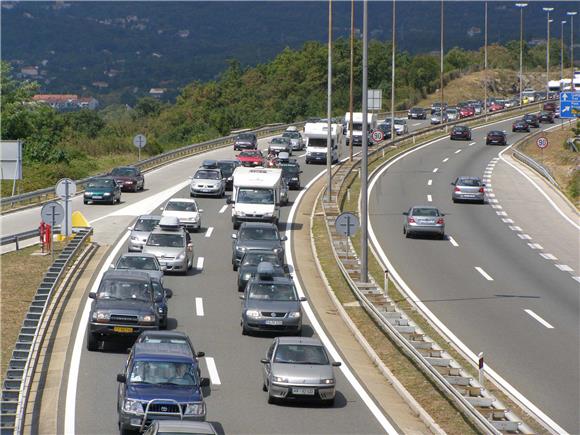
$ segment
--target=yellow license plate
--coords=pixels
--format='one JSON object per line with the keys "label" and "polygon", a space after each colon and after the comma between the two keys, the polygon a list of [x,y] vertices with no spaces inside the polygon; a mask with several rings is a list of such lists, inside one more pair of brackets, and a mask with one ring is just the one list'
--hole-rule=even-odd
{"label": "yellow license plate", "polygon": [[133,332],[133,328],[129,327],[124,327],[116,326],[112,329],[116,332],[125,333],[131,333]]}

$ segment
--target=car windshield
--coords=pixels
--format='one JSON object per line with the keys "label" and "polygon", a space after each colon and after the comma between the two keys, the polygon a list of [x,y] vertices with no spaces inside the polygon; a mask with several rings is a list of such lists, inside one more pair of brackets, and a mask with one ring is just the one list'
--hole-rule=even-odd
{"label": "car windshield", "polygon": [[406,121],[401,119],[395,119],[394,124],[397,125],[405,125],[406,123]]}
{"label": "car windshield", "polygon": [[178,211],[191,212],[195,212],[197,211],[197,207],[195,202],[175,201],[171,201],[166,204],[165,210],[168,211]]}
{"label": "car windshield", "polygon": [[281,163],[282,173],[284,175],[293,175],[298,174],[299,170],[299,168],[297,165],[287,164],[286,165],[282,164]]}
{"label": "car windshield", "polygon": [[272,189],[260,189],[244,188],[240,188],[238,192],[237,198],[236,202],[240,203],[263,204],[274,204],[274,193]]}
{"label": "car windshield", "polygon": [[241,157],[262,157],[262,155],[260,151],[243,151],[238,155]]}
{"label": "car windshield", "polygon": [[133,365],[129,378],[129,383],[136,383],[160,385],[167,385],[194,386],[199,385],[198,375],[196,368],[193,364],[158,361],[136,361]]}
{"label": "car windshield", "polygon": [[137,169],[133,168],[116,168],[112,170],[111,175],[116,176],[129,176],[127,177],[137,176],[138,172]]}
{"label": "car windshield", "polygon": [[207,179],[216,180],[220,179],[219,174],[217,171],[202,170],[198,170],[195,174],[194,178],[197,179]]}
{"label": "car windshield", "polygon": [[411,112],[414,113],[419,113],[423,112],[423,109],[421,108],[415,108],[411,109]]}
{"label": "car windshield", "polygon": [[279,301],[296,301],[298,300],[296,292],[293,285],[276,283],[254,283],[250,285],[248,293],[248,298],[254,300]]}
{"label": "car windshield", "polygon": [[321,365],[329,365],[329,360],[325,350],[322,346],[314,345],[309,345],[299,344],[295,345],[285,344],[280,344],[276,349],[274,359],[274,363],[300,364]]}
{"label": "car windshield", "polygon": [[454,131],[461,132],[466,131],[467,129],[467,127],[459,126],[455,127],[454,126]]}
{"label": "car windshield", "polygon": [[299,139],[300,137],[300,133],[296,132],[289,131],[291,132],[285,131],[282,136],[285,137],[293,139]]}
{"label": "car windshield", "polygon": [[257,266],[260,262],[268,262],[274,264],[278,264],[279,260],[278,256],[274,254],[257,253],[253,253],[250,250],[243,258],[242,264],[245,265]]}
{"label": "car windshield", "polygon": [[88,188],[110,188],[114,186],[115,184],[114,180],[110,179],[103,179],[99,180],[95,180],[90,182],[89,181]]}
{"label": "car windshield", "polygon": [[245,227],[240,231],[239,238],[241,240],[279,240],[277,229],[269,227],[264,228],[258,227]]}
{"label": "car windshield", "polygon": [[147,219],[143,218],[138,220],[135,225],[134,228],[135,231],[144,231],[148,232],[152,231],[159,222],[160,219]]}
{"label": "car windshield", "polygon": [[254,139],[254,135],[252,134],[241,134],[237,136],[237,140],[246,141],[251,141]]}
{"label": "car windshield", "polygon": [[492,131],[488,134],[493,135],[503,135],[503,132],[499,131]]}
{"label": "car windshield", "polygon": [[228,162],[218,162],[218,166],[220,169],[224,177],[230,177],[233,173],[235,169],[236,165],[234,163]]}
{"label": "car windshield", "polygon": [[184,237],[180,234],[151,234],[147,241],[147,246],[173,247],[184,247]]}
{"label": "car windshield", "polygon": [[422,216],[427,217],[435,217],[439,216],[439,213],[437,209],[433,208],[413,208],[412,211],[411,215],[413,216],[417,216],[422,217]]}
{"label": "car windshield", "polygon": [[462,186],[477,187],[481,185],[481,183],[479,179],[459,179],[457,183],[455,184]]}
{"label": "car windshield", "polygon": [[447,109],[447,113],[450,114],[457,114],[457,110],[455,109]]}
{"label": "car windshield", "polygon": [[122,256],[119,260],[116,266],[117,269],[123,269],[146,270],[159,270],[159,268],[155,258],[147,256]]}
{"label": "car windshield", "polygon": [[272,144],[285,144],[287,143],[285,138],[273,138],[271,141]]}
{"label": "car windshield", "polygon": [[102,280],[97,293],[97,300],[126,300],[151,301],[151,289],[147,281],[115,278],[113,279],[106,279]]}

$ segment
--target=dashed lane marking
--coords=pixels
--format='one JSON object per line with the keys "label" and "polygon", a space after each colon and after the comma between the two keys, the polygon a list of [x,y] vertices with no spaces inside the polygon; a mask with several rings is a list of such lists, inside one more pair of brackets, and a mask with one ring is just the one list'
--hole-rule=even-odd
{"label": "dashed lane marking", "polygon": [[432,202],[432,196],[431,195],[427,195],[427,200],[428,202]]}
{"label": "dashed lane marking", "polygon": [[496,214],[499,216],[507,216],[507,213],[504,211],[496,211]]}
{"label": "dashed lane marking", "polygon": [[446,162],[449,161],[449,158],[447,157],[441,161],[444,163]]}
{"label": "dashed lane marking", "polygon": [[545,259],[548,260],[557,260],[557,256],[556,258],[553,254],[547,253],[540,253],[539,255]]}
{"label": "dashed lane marking", "polygon": [[575,271],[569,266],[564,264],[555,264],[556,267],[560,270],[566,272],[571,272]]}
{"label": "dashed lane marking", "polygon": [[573,279],[578,282],[580,283],[580,276],[574,276]]}
{"label": "dashed lane marking", "polygon": [[522,231],[521,227],[517,226],[510,225],[509,228],[514,231]]}
{"label": "dashed lane marking", "polygon": [[435,173],[438,171],[438,168],[434,168],[432,172]]}
{"label": "dashed lane marking", "polygon": [[543,250],[543,247],[540,245],[536,243],[528,243],[528,246],[532,249],[539,250]]}
{"label": "dashed lane marking", "polygon": [[457,154],[461,152],[463,150],[459,149],[455,151],[455,154]]}
{"label": "dashed lane marking", "polygon": [[212,357],[205,357],[207,368],[212,385],[221,385],[221,381],[218,372],[215,362],[214,358]]}
{"label": "dashed lane marking", "polygon": [[514,221],[512,219],[508,218],[504,218],[501,220],[505,223],[514,223]]}
{"label": "dashed lane marking", "polygon": [[527,234],[518,234],[518,237],[523,240],[530,240],[533,238]]}
{"label": "dashed lane marking", "polygon": [[524,309],[525,312],[537,321],[544,326],[549,329],[554,329],[554,327],[549,323],[542,318],[531,310],[529,309]]}
{"label": "dashed lane marking", "polygon": [[459,245],[455,239],[451,236],[448,236],[448,239],[451,244],[455,247],[458,247]]}
{"label": "dashed lane marking", "polygon": [[222,214],[227,210],[228,206],[227,204],[223,206],[222,207],[219,211],[220,214]]}
{"label": "dashed lane marking", "polygon": [[203,299],[200,297],[196,297],[195,299],[196,311],[196,315],[202,317],[200,316],[204,316],[204,314]]}
{"label": "dashed lane marking", "polygon": [[433,181],[432,179],[429,179],[427,183],[428,186],[431,186]]}
{"label": "dashed lane marking", "polygon": [[206,232],[205,236],[206,238],[210,238],[214,230],[214,227],[209,227]]}
{"label": "dashed lane marking", "polygon": [[475,268],[485,279],[489,281],[493,281],[493,278],[480,267],[475,267]]}
{"label": "dashed lane marking", "polygon": [[472,142],[468,144],[468,146],[472,146],[476,144],[476,142]]}
{"label": "dashed lane marking", "polygon": [[196,269],[200,271],[203,270],[204,262],[204,257],[198,257],[196,267]]}

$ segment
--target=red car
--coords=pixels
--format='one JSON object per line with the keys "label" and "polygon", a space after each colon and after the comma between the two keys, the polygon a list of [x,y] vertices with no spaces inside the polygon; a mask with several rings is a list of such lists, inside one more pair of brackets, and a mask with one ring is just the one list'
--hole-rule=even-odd
{"label": "red car", "polygon": [[249,167],[258,166],[264,166],[264,157],[261,151],[257,150],[248,150],[240,153],[237,157],[238,161],[240,162],[242,166],[251,166]]}
{"label": "red car", "polygon": [[476,115],[475,114],[475,109],[469,106],[465,106],[461,108],[459,112],[460,116],[460,118],[464,118],[472,116]]}
{"label": "red car", "polygon": [[489,111],[492,112],[505,109],[503,108],[505,107],[501,104],[494,102],[489,107]]}

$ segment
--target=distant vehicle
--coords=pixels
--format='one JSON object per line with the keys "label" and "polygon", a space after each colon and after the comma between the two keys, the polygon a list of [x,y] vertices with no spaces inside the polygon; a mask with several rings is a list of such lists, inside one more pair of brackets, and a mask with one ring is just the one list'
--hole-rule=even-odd
{"label": "distant vehicle", "polygon": [[296,151],[303,150],[305,145],[302,136],[298,131],[294,131],[286,130],[282,135],[282,137],[285,137],[289,139],[291,143],[292,150]]}
{"label": "distant vehicle", "polygon": [[556,103],[550,101],[543,104],[543,111],[551,112],[555,112],[557,108],[558,107]]}
{"label": "distant vehicle", "polygon": [[268,349],[265,359],[260,360],[263,365],[263,390],[268,392],[268,403],[272,403],[277,400],[303,400],[307,399],[321,401],[331,406],[334,404],[336,384],[336,379],[333,368],[341,366],[341,362],[331,362],[327,352],[319,338],[299,337],[277,337]]}
{"label": "distant vehicle", "polygon": [[158,224],[162,216],[154,215],[140,215],[137,219],[135,224],[131,227],[129,227],[130,233],[128,248],[128,252],[141,252],[146,242],[149,235]]}
{"label": "distant vehicle", "polygon": [[540,126],[539,117],[535,114],[530,114],[532,113],[524,115],[523,120],[527,122],[530,127],[540,128],[538,127]]}
{"label": "distant vehicle", "polygon": [[408,126],[406,120],[401,118],[395,118],[394,121],[394,128],[397,135],[401,135],[408,134]]}
{"label": "distant vehicle", "polygon": [[219,197],[223,197],[226,189],[226,183],[222,174],[221,170],[217,167],[218,165],[216,161],[216,169],[211,169],[201,168],[197,170],[191,179],[190,188],[190,196],[193,197],[201,195]]}
{"label": "distant vehicle", "polygon": [[423,235],[427,234],[431,235],[435,235],[442,239],[445,239],[445,227],[444,214],[439,212],[437,208],[430,206],[413,206],[408,211],[403,213],[405,217],[403,229],[403,232],[407,238],[417,235]]}
{"label": "distant vehicle", "polygon": [[256,249],[254,250],[249,250],[243,254],[238,269],[238,292],[243,292],[248,282],[256,273],[258,265],[263,262],[267,262],[273,264],[273,276],[287,276],[286,267],[278,254],[270,249]]}
{"label": "distant vehicle", "polygon": [[286,181],[290,189],[297,190],[301,189],[300,175],[302,171],[299,164],[295,161],[281,161],[277,164],[282,170],[282,176]]}
{"label": "distant vehicle", "polygon": [[123,191],[131,191],[136,192],[139,190],[144,190],[144,177],[140,169],[132,166],[126,166],[124,167],[118,167],[113,169],[109,175],[120,185]]}
{"label": "distant vehicle", "polygon": [[[306,156],[305,158],[306,164],[315,163],[326,163],[328,151],[327,145],[328,141],[328,123],[318,122],[320,123],[306,123],[304,129],[304,135],[306,139]],[[340,124],[331,124],[331,155],[332,163],[338,162],[339,158],[339,147],[342,136],[342,130]],[[353,136],[353,145],[355,142],[355,136]],[[357,131],[353,128],[353,134]]]}
{"label": "distant vehicle", "polygon": [[199,231],[201,228],[201,214],[203,213],[203,209],[199,209],[195,199],[187,198],[170,198],[162,209],[162,217],[168,216],[171,217],[176,217],[179,221],[180,225],[189,230],[194,230]]}
{"label": "distant vehicle", "polygon": [[451,131],[450,134],[450,140],[462,139],[465,140],[471,140],[471,131],[469,127],[465,126],[454,126]]}
{"label": "distant vehicle", "polygon": [[486,138],[486,145],[507,145],[507,137],[505,133],[506,132],[495,130],[488,132]]}
{"label": "distant vehicle", "polygon": [[440,112],[443,106],[443,112],[448,106],[446,102],[445,101],[442,105],[441,102],[433,102],[430,107],[432,115],[435,112]]}
{"label": "distant vehicle", "polygon": [[554,123],[554,116],[553,112],[547,111],[543,111],[539,114],[538,118],[540,123]]}
{"label": "distant vehicle", "polygon": [[448,120],[447,115],[444,111],[443,114],[439,111],[433,111],[431,115],[430,121],[431,125],[435,125],[443,123],[446,123]]}
{"label": "distant vehicle", "polygon": [[473,201],[483,203],[485,202],[485,186],[478,177],[468,177],[460,176],[462,177],[457,177],[455,181],[450,184],[453,186],[452,195],[452,202],[467,201]]}
{"label": "distant vehicle", "polygon": [[157,228],[151,232],[143,249],[143,253],[150,253],[156,256],[160,264],[165,267],[167,272],[180,272],[184,274],[193,267],[194,252],[193,245],[189,232],[184,230],[177,217],[167,216],[161,219]]}
{"label": "distant vehicle", "polygon": [[282,332],[300,335],[302,328],[302,317],[301,302],[307,299],[299,296],[291,278],[274,276],[272,264],[268,263],[259,263],[255,277],[251,278],[246,287],[243,295],[241,327],[243,335],[253,332]]}
{"label": "distant vehicle", "polygon": [[218,166],[218,161],[213,159],[206,159],[205,161],[204,159],[200,168],[205,169],[219,169]]}
{"label": "distant vehicle", "polygon": [[165,343],[136,343],[131,350],[124,372],[117,375],[117,380],[119,384],[117,396],[117,407],[119,427],[122,432],[135,430],[142,431],[149,427],[154,420],[204,421],[206,417],[206,407],[201,388],[209,385],[209,378],[199,378],[197,360],[184,346]]}
{"label": "distant vehicle", "polygon": [[298,132],[298,128],[295,126],[290,126],[288,127],[287,127],[286,131],[289,132]]}
{"label": "distant vehicle", "polygon": [[280,263],[284,263],[284,246],[283,242],[287,240],[287,236],[280,236],[277,226],[271,223],[245,222],[240,227],[237,233],[232,234],[232,262],[233,270],[236,271],[244,254],[253,250],[268,250],[278,255]]}
{"label": "distant vehicle", "polygon": [[552,81],[548,81],[548,91],[554,93],[559,93],[561,90],[561,82],[558,80],[550,80]]}
{"label": "distant vehicle", "polygon": [[531,103],[536,101],[536,92],[535,90],[530,88],[526,88],[522,93],[522,99],[526,98],[527,103]]}
{"label": "distant vehicle", "polygon": [[447,112],[448,120],[450,121],[454,121],[458,119],[459,119],[460,115],[459,110],[454,108],[449,108],[445,111]]}
{"label": "distant vehicle", "polygon": [[144,435],[217,435],[218,433],[212,424],[208,422],[196,421],[186,421],[154,420],[149,428],[144,433]]}
{"label": "distant vehicle", "polygon": [[222,173],[223,178],[225,181],[225,188],[228,192],[233,189],[233,173],[236,167],[240,166],[240,162],[237,160],[221,160],[217,162],[218,166]]}
{"label": "distant vehicle", "polygon": [[479,115],[483,113],[483,105],[479,103],[475,103],[470,106],[474,109],[474,114],[477,115]]}
{"label": "distant vehicle", "polygon": [[376,128],[376,130],[378,130],[382,131],[383,135],[383,139],[390,139],[391,137],[391,130],[390,119],[389,122],[383,122],[378,124]]}
{"label": "distant vehicle", "polygon": [[530,126],[526,121],[522,119],[523,120],[516,120],[512,125],[512,132],[530,132]]}
{"label": "distant vehicle", "polygon": [[101,202],[113,205],[116,203],[120,203],[121,199],[121,186],[111,177],[99,177],[101,178],[96,178],[89,181],[85,188],[83,199],[84,204]]}
{"label": "distant vehicle", "polygon": [[[363,119],[363,112],[353,112],[352,120],[353,140],[353,146],[362,146],[362,141]],[[376,128],[377,119],[375,114],[367,113],[367,132],[370,132]],[[351,118],[350,117],[350,112],[346,112],[344,119],[346,124],[347,130],[345,134],[347,145],[349,144],[350,138],[350,133],[348,130]]]}
{"label": "distant vehicle", "polygon": [[252,149],[256,150],[258,147],[256,134],[252,133],[242,133],[238,134],[234,140],[234,144],[233,146],[235,151],[243,149]]}
{"label": "distant vehicle", "polygon": [[420,119],[425,120],[427,116],[427,113],[425,109],[418,107],[413,107],[415,108],[411,108],[408,112],[408,119]]}
{"label": "distant vehicle", "polygon": [[242,151],[237,157],[238,161],[240,162],[241,166],[251,167],[258,166],[264,166],[264,156],[260,150],[250,150],[248,151]]}
{"label": "distant vehicle", "polygon": [[491,104],[490,105],[488,109],[489,112],[493,112],[502,110],[505,108],[504,105],[496,101]]}
{"label": "distant vehicle", "polygon": [[460,119],[472,116],[474,116],[476,111],[474,107],[471,107],[466,105],[466,106],[461,107],[459,111],[459,117]]}
{"label": "distant vehicle", "polygon": [[286,152],[292,155],[292,146],[289,137],[274,137],[269,141],[268,146],[268,154],[273,153],[277,154],[281,152]]}

